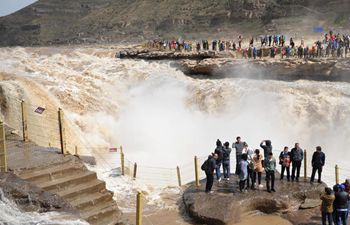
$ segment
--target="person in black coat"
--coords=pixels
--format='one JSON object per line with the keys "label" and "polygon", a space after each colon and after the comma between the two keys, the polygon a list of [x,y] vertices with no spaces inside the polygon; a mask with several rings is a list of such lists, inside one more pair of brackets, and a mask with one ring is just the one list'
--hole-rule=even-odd
{"label": "person in black coat", "polygon": [[270,152],[272,152],[272,145],[270,140],[264,140],[260,143],[260,147],[264,150],[264,159],[267,159],[269,155]]}
{"label": "person in black coat", "polygon": [[310,183],[313,183],[315,178],[316,170],[318,173],[318,183],[321,183],[321,179],[322,169],[325,164],[325,155],[322,151],[322,149],[319,145],[318,147],[317,145],[316,150],[313,154],[312,161],[312,173]]}
{"label": "person in black coat", "polygon": [[216,168],[216,160],[218,159],[218,155],[214,153],[215,154],[210,155],[207,160],[202,167],[202,168],[205,172],[206,176],[206,187],[205,192],[208,193],[212,193],[211,189],[212,189],[213,184],[214,180],[214,172]]}
{"label": "person in black coat", "polygon": [[217,138],[216,145],[216,150],[215,148],[214,153],[218,156],[216,160],[216,168],[215,168],[217,180],[220,182],[221,180],[221,167],[223,159],[223,149],[222,142],[218,139]]}
{"label": "person in black coat", "polygon": [[335,213],[335,224],[340,225],[340,224],[345,225],[347,224],[348,218],[348,205],[349,197],[348,193],[345,192],[345,188],[344,185],[339,185],[339,192],[336,192],[335,195],[334,207]]}

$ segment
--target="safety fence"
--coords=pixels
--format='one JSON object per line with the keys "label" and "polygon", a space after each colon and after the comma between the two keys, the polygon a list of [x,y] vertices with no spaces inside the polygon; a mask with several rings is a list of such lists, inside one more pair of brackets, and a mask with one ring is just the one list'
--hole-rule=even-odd
{"label": "safety fence", "polygon": [[[52,106],[41,106],[30,101],[24,101],[14,97],[8,97],[6,107],[0,109],[6,120],[6,124],[17,131],[18,137],[24,142],[32,141],[39,146],[47,147],[47,149],[65,154],[83,155],[88,154],[95,158],[98,166],[104,171],[111,171],[119,169],[120,175],[129,176],[144,184],[158,187],[181,186],[195,181],[198,186],[200,180],[205,178],[205,174],[200,168],[208,156],[193,156],[193,158],[186,158],[184,163],[179,164],[172,168],[165,168],[143,165],[128,159],[128,149],[124,150],[121,146],[112,150],[106,146],[94,146],[85,136],[74,120],[65,114],[63,110]],[[334,161],[327,160],[326,165],[323,169],[323,180],[330,185],[336,183],[336,181],[341,182],[346,178],[350,176],[350,170],[345,164],[339,164]],[[312,151],[305,151],[305,159],[301,171],[301,177],[310,177],[312,169],[311,163]],[[0,169],[5,170],[6,147],[9,151],[16,146],[13,142],[9,142],[5,145],[0,133],[0,142],[4,147],[0,149]],[[231,174],[235,169],[235,152],[231,153]],[[273,151],[275,157],[278,162],[279,151]],[[36,145],[23,145],[29,148],[36,148]]]}

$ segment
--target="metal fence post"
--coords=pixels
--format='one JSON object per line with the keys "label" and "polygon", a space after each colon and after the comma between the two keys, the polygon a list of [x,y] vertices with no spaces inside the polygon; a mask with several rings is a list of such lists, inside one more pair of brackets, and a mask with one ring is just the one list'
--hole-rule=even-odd
{"label": "metal fence post", "polygon": [[307,181],[307,152],[308,151],[304,150],[304,181]]}
{"label": "metal fence post", "polygon": [[336,184],[339,184],[339,167],[337,164],[335,167],[335,178]]}
{"label": "metal fence post", "polygon": [[195,181],[196,187],[199,187],[200,186],[199,182],[198,167],[198,159],[196,155],[194,158],[195,173]]}
{"label": "metal fence post", "polygon": [[181,179],[181,175],[179,166],[177,166],[177,172],[178,184],[180,188],[182,186]]}
{"label": "metal fence post", "polygon": [[2,121],[0,121],[0,172],[8,172],[7,159],[7,155],[6,146],[5,141],[6,143],[6,137],[5,132],[4,125]]}
{"label": "metal fence post", "polygon": [[134,163],[134,169],[133,174],[133,178],[136,179],[137,173],[137,163]]}
{"label": "metal fence post", "polygon": [[24,100],[22,100],[21,104],[22,120],[22,129],[23,141],[26,142],[28,141],[28,134],[27,117],[27,113],[26,106]]}
{"label": "metal fence post", "polygon": [[58,114],[59,129],[60,137],[61,153],[64,154],[66,154],[66,144],[65,133],[64,118],[64,114],[62,109],[60,108],[59,107]]}
{"label": "metal fence post", "polygon": [[125,173],[125,163],[124,154],[125,153],[121,152],[121,173],[124,177]]}
{"label": "metal fence post", "polygon": [[136,212],[136,225],[142,225],[142,196],[141,192],[138,192],[137,197]]}

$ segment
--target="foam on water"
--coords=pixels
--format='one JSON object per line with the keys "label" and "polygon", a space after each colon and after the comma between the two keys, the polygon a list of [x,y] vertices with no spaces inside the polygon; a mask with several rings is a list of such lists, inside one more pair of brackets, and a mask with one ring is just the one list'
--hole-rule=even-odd
{"label": "foam on water", "polygon": [[88,223],[81,220],[76,219],[72,219],[72,216],[67,214],[54,212],[41,213],[31,212],[22,212],[16,205],[16,204],[11,201],[4,196],[2,189],[0,189],[0,224],[11,225],[47,225],[51,224],[64,225],[88,225]]}
{"label": "foam on water", "polygon": [[[171,179],[172,184],[176,183],[176,173],[165,169],[183,165],[190,169],[183,176],[193,176],[193,155],[206,155],[213,151],[215,140],[219,138],[232,142],[237,135],[241,136],[254,148],[258,147],[260,141],[267,138],[271,139],[276,153],[286,145],[291,147],[298,142],[311,153],[317,145],[321,145],[327,155],[327,178],[332,184],[335,162],[345,169],[350,152],[346,150],[350,143],[350,84],[339,82],[320,82],[303,80],[292,82],[230,78],[220,79],[194,79],[186,76],[180,71],[172,67],[169,62],[148,62],[141,60],[120,60],[114,58],[115,49],[86,47],[72,48],[0,48],[1,73],[10,74],[11,82],[16,83],[26,90],[26,94],[31,98],[31,91],[37,88],[32,84],[39,85],[45,92],[35,93],[49,96],[66,110],[66,114],[79,130],[80,137],[90,146],[104,146],[98,149],[83,153],[101,157],[97,157],[98,164],[93,169],[98,171],[100,177],[106,180],[110,189],[128,196],[133,203],[136,190],[144,190],[149,193],[159,193],[159,189],[154,189],[139,180],[135,181],[117,176],[118,159],[114,153],[108,153],[108,147],[123,145],[127,159],[138,164],[140,173],[148,179],[162,179],[166,182]],[[341,174],[342,179],[350,175],[350,171],[344,169]],[[152,167],[164,167],[156,172]],[[150,195],[149,202],[158,198]],[[231,71],[235,73],[245,71]]]}

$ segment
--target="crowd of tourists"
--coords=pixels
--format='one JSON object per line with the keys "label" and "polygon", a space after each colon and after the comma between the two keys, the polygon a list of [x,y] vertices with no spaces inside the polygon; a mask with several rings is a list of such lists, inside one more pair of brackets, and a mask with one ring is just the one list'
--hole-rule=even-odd
{"label": "crowd of tourists", "polygon": [[189,41],[181,38],[172,40],[153,40],[148,43],[148,47],[164,50],[193,52],[191,51],[220,51],[218,52],[227,51],[235,51],[241,53],[244,58],[261,58],[267,56],[274,58],[278,55],[288,58],[292,57],[297,58],[304,58],[339,57],[347,57],[350,50],[350,34],[345,34],[341,35],[340,33],[336,34],[332,31],[328,32],[321,39],[316,41],[312,45],[308,46],[302,38],[299,43],[301,44],[297,45],[294,39],[290,37],[288,41],[285,35],[263,35],[256,37],[249,38],[247,42],[248,45],[242,46],[245,40],[241,34],[236,40],[214,40],[210,41],[206,40],[196,41]]}
{"label": "crowd of tourists", "polygon": [[[235,141],[231,146],[229,142],[222,143],[219,139],[216,142],[216,147],[214,151],[202,165],[201,168],[206,174],[206,183],[205,192],[209,194],[213,193],[212,189],[214,182],[214,178],[219,183],[230,180],[231,176],[231,153],[234,151],[236,159],[235,170],[235,175],[239,181],[239,191],[246,194],[249,190],[253,191],[257,189],[263,189],[262,178],[263,174],[265,175],[266,187],[267,192],[271,193],[276,192],[275,179],[277,168],[277,163],[281,166],[280,179],[283,182],[299,182],[301,168],[304,158],[304,152],[299,143],[295,143],[294,147],[290,150],[287,146],[280,152],[278,158],[274,157],[272,143],[270,140],[263,140],[260,144],[261,149],[251,149],[246,142],[242,141],[241,137],[237,137]],[[327,220],[331,224],[341,225],[339,224],[347,225],[348,213],[350,206],[350,179],[347,179],[345,183],[341,184],[336,184],[332,189],[327,187],[320,198],[322,201],[322,208],[321,206],[323,224],[325,225]],[[312,172],[310,180],[311,185],[315,182],[315,177],[317,172],[318,183],[322,183],[322,171],[326,161],[326,155],[322,150],[321,146],[317,146],[311,160],[312,168]]]}

